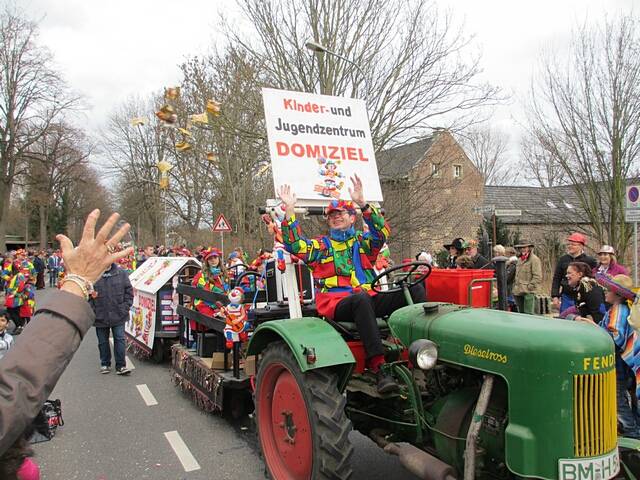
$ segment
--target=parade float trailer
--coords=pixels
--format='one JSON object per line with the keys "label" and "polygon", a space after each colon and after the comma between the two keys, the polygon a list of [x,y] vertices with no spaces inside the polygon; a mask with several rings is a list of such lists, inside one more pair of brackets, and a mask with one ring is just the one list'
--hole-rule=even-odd
{"label": "parade float trailer", "polygon": [[177,285],[182,281],[189,281],[200,268],[200,262],[194,258],[186,257],[150,257],[140,267],[130,274],[129,278],[134,290],[134,299],[125,328],[128,347],[137,357],[149,358],[161,363],[173,342],[177,341],[181,333],[180,322],[177,311],[178,301]]}

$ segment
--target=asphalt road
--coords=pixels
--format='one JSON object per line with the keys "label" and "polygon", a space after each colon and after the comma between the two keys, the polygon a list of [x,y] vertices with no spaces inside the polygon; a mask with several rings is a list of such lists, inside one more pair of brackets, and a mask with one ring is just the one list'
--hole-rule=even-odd
{"label": "asphalt road", "polygon": [[[40,465],[43,479],[118,480],[137,479],[171,480],[182,479],[264,479],[264,470],[251,420],[247,418],[235,425],[218,415],[203,413],[170,382],[168,364],[158,365],[128,356],[134,370],[130,376],[102,375],[98,372],[99,365],[96,335],[91,329],[50,397],[61,399],[65,424],[51,441],[34,445],[35,459]],[[396,458],[384,453],[368,439],[353,431],[351,438],[355,447],[353,480],[409,480],[415,478],[400,465]],[[51,291],[46,290],[38,293],[39,299]]]}

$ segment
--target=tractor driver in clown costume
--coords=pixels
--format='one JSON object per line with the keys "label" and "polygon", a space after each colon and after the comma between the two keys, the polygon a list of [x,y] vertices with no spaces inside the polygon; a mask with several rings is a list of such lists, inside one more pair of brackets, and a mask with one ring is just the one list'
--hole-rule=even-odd
{"label": "tractor driver in clown costume", "polygon": [[[326,210],[329,234],[311,239],[305,237],[295,214],[296,196],[289,185],[280,186],[277,193],[285,208],[285,219],[282,223],[283,242],[287,251],[299,258],[312,270],[316,286],[316,305],[318,314],[336,321],[354,321],[365,348],[368,369],[377,376],[377,389],[379,393],[391,393],[399,388],[395,379],[380,368],[385,362],[383,344],[375,317],[385,317],[406,304],[402,291],[387,295],[378,295],[371,290],[371,283],[376,275],[373,266],[390,232],[389,226],[379,211],[365,201],[361,179],[356,175],[350,179],[353,186],[349,190],[352,201],[332,200]],[[427,301],[424,286],[419,284],[411,288],[410,293],[415,303]],[[356,206],[360,209],[369,231],[365,233],[354,228],[356,217]]]}

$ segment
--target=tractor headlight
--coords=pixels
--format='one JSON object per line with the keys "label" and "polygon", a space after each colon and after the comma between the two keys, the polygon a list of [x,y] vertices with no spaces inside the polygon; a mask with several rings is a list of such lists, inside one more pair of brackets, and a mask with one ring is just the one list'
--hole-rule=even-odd
{"label": "tractor headlight", "polygon": [[437,345],[432,341],[424,339],[420,339],[411,343],[409,350],[409,358],[412,364],[424,370],[429,370],[435,367],[438,357],[438,352]]}

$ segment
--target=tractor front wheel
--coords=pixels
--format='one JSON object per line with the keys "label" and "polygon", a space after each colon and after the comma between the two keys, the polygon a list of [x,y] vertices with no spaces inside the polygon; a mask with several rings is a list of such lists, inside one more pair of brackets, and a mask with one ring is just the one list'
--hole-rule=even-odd
{"label": "tractor front wheel", "polygon": [[271,344],[263,353],[258,370],[256,392],[256,412],[259,439],[267,471],[274,480],[348,479],[352,472],[350,461],[353,451],[348,437],[352,424],[345,414],[345,397],[337,390],[337,375],[326,368],[302,373],[293,355],[283,341]]}

